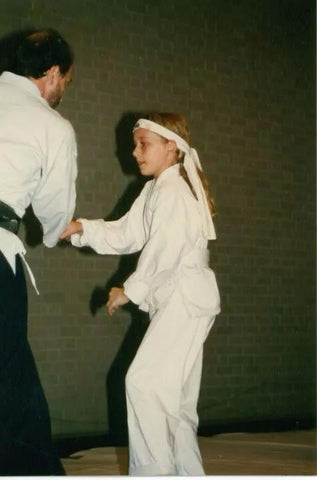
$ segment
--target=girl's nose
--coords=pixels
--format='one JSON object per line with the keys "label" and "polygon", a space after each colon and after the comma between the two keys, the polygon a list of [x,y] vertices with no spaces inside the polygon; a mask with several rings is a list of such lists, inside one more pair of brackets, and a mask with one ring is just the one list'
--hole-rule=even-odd
{"label": "girl's nose", "polygon": [[137,153],[137,146],[136,145],[133,151],[132,154],[136,159]]}

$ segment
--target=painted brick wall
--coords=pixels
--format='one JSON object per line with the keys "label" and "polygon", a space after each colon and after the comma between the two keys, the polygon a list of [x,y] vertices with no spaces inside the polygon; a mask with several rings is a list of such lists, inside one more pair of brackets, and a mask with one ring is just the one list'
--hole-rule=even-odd
{"label": "painted brick wall", "polygon": [[[92,218],[116,218],[125,212],[140,188],[130,154],[131,142],[130,130],[133,114],[144,110],[181,111],[187,118],[192,130],[193,143],[198,149],[218,207],[216,222],[218,240],[211,245],[211,263],[217,275],[222,297],[222,311],[207,341],[199,410],[202,425],[227,425],[231,423],[291,418],[300,421],[314,414],[315,297],[315,151],[314,4],[312,0],[217,1],[159,0],[1,0],[0,25],[2,35],[31,25],[52,26],[65,35],[76,51],[76,67],[73,83],[65,95],[61,111],[74,125],[78,137],[79,165],[77,216]],[[109,318],[103,305],[107,288],[122,281],[133,268],[136,257],[104,257],[62,245],[53,249],[41,247],[39,230],[29,212],[21,235],[27,245],[29,261],[37,279],[40,297],[29,288],[30,318],[29,336],[49,403],[54,435],[122,431],[125,425],[123,391],[124,373],[146,328],[146,318],[131,307]]]}

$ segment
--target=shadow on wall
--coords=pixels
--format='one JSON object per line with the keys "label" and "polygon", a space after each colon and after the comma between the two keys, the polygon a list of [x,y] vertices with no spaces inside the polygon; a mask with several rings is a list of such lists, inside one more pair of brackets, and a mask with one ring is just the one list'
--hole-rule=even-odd
{"label": "shadow on wall", "polygon": [[[136,305],[130,303],[123,307],[131,316],[131,323],[105,379],[105,386],[107,398],[108,412],[109,432],[107,436],[109,445],[124,445],[128,444],[126,403],[125,396],[125,376],[148,326],[148,315],[138,309]],[[105,220],[110,221],[122,217],[130,208],[133,202],[140,193],[147,179],[141,176],[135,160],[132,155],[134,145],[132,131],[137,119],[141,117],[141,113],[126,112],[120,119],[115,129],[116,141],[116,152],[123,174],[134,177],[119,200]],[[110,289],[115,286],[120,287],[131,273],[135,270],[140,252],[133,254],[121,256],[117,270],[104,285],[97,285],[92,291],[89,305],[91,314],[95,316],[99,309],[105,307]],[[90,248],[84,248],[79,251],[84,254],[96,254]]]}
{"label": "shadow on wall", "polygon": [[[125,397],[125,376],[148,326],[148,316],[133,304],[130,303],[122,308],[131,314],[131,323],[114,360],[108,372],[105,383],[108,407],[109,439],[111,445],[124,445],[128,443],[126,402]],[[140,173],[132,154],[134,148],[132,130],[134,125],[141,114],[129,112],[122,116],[116,128],[116,153],[124,175],[132,175],[136,178],[131,182],[106,220],[118,219],[127,212],[142,189],[146,180]],[[106,303],[109,291],[114,286],[121,286],[129,275],[134,271],[139,257],[138,253],[121,257],[117,270],[103,287],[96,287],[92,293],[90,307],[93,314]]]}
{"label": "shadow on wall", "polygon": [[[105,387],[107,398],[109,430],[106,442],[110,445],[124,445],[128,443],[126,402],[125,397],[125,376],[146,331],[148,324],[148,315],[138,309],[136,305],[130,303],[122,307],[131,314],[131,323],[105,379]],[[115,220],[123,216],[129,209],[141,191],[147,179],[141,176],[132,153],[134,147],[132,131],[134,125],[141,114],[126,112],[120,119],[115,130],[116,140],[116,152],[123,174],[133,176],[134,180],[128,185],[125,191],[111,212],[104,220],[108,221]],[[121,256],[117,270],[104,285],[96,285],[91,294],[89,307],[92,315],[96,315],[99,309],[105,307],[110,289],[115,286],[120,287],[128,277],[135,270],[140,252],[133,254]],[[82,254],[88,254],[97,255],[90,248],[83,248],[79,250]],[[69,246],[69,242],[61,242],[61,247]]]}
{"label": "shadow on wall", "polygon": [[[130,303],[123,307],[131,316],[131,323],[109,370],[105,379],[105,386],[107,398],[109,429],[107,437],[107,445],[124,445],[128,444],[126,403],[125,396],[125,376],[146,331],[148,324],[148,315],[138,309],[136,305]],[[133,176],[132,180],[109,215],[104,219],[109,221],[118,219],[128,211],[148,179],[141,176],[132,153],[134,146],[132,131],[137,119],[144,115],[140,113],[127,112],[123,114],[115,129],[116,143],[116,154],[124,175]],[[89,307],[92,316],[96,315],[99,309],[105,307],[110,289],[115,286],[121,286],[129,275],[135,270],[140,253],[121,256],[117,270],[105,284],[95,286],[90,296]],[[42,242],[42,231],[41,226],[34,214],[31,207],[29,207],[24,218],[26,237],[26,242],[29,246],[34,247]],[[97,255],[91,248],[83,248],[78,250],[82,255]],[[61,248],[72,248],[69,242],[63,240],[57,245]]]}
{"label": "shadow on wall", "polygon": [[[130,208],[133,202],[140,193],[147,179],[141,176],[138,167],[132,155],[134,146],[132,133],[133,127],[140,115],[130,112],[123,115],[118,123],[115,133],[116,137],[116,152],[123,174],[136,177],[129,184],[110,214],[105,218],[106,222],[118,219],[124,215]],[[103,287],[98,286],[93,290],[90,301],[90,311],[94,316],[101,307],[103,307],[106,303],[109,291],[114,286],[121,286],[128,276],[134,271],[140,253],[137,253],[126,256],[120,258],[118,269]],[[128,309],[130,307],[122,307]]]}

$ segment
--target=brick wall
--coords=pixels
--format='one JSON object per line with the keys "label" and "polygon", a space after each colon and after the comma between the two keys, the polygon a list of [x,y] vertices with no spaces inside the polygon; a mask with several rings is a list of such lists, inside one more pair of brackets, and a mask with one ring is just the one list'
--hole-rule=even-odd
{"label": "brick wall", "polygon": [[[73,83],[65,95],[61,111],[74,125],[78,137],[79,155],[78,199],[76,215],[91,218],[115,218],[125,212],[140,188],[130,154],[130,127],[134,113],[150,109],[181,111],[187,118],[192,130],[193,143],[198,149],[219,208],[216,223],[219,239],[211,245],[211,262],[216,272],[222,297],[222,311],[206,343],[204,369],[199,409],[202,425],[227,425],[238,422],[292,419],[296,422],[314,416],[315,307],[314,303],[315,255],[315,163],[314,2],[309,0],[220,1],[156,0],[1,0],[0,26],[2,34],[31,25],[53,26],[66,36],[75,49],[76,65]],[[65,246],[49,249],[41,246],[38,228],[29,212],[22,232],[28,251],[28,258],[37,279],[40,297],[29,288],[30,318],[30,339],[49,403],[54,435],[122,431],[125,425],[123,391],[124,374],[146,327],[146,318],[131,307],[109,318],[103,305],[107,287],[121,282],[133,268],[136,257],[104,257]]]}

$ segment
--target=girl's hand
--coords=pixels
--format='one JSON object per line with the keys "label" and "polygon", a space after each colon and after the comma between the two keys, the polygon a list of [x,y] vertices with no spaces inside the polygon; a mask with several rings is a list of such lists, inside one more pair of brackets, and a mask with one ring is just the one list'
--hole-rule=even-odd
{"label": "girl's hand", "polygon": [[124,290],[123,288],[119,288],[113,287],[110,292],[107,304],[108,312],[111,317],[115,311],[121,306],[129,302],[129,298],[125,295]]}
{"label": "girl's hand", "polygon": [[60,240],[64,239],[68,239],[71,235],[77,233],[81,234],[83,232],[82,223],[77,221],[73,221],[75,220],[71,221],[67,227],[61,234],[59,238],[60,238]]}

